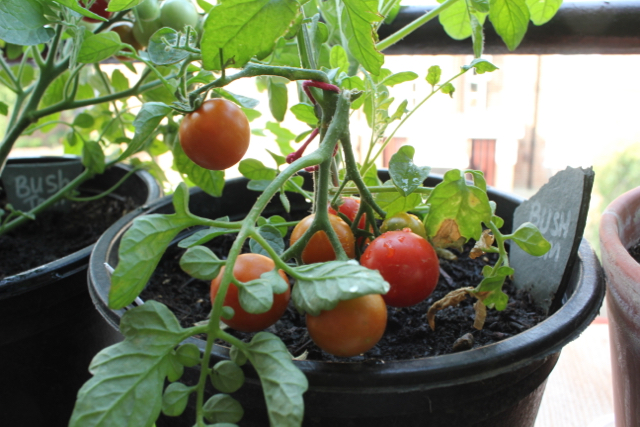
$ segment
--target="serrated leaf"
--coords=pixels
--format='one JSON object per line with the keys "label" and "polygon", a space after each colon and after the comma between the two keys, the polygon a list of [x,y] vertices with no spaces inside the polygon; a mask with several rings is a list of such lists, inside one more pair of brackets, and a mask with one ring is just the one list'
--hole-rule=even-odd
{"label": "serrated leaf", "polygon": [[162,402],[162,387],[169,369],[171,354],[174,348],[185,338],[184,331],[175,317],[167,307],[155,301],[149,301],[128,311],[121,318],[120,329],[125,337],[124,341],[102,350],[93,360],[89,369],[94,376],[80,389],[69,427],[118,427],[129,425],[144,427],[151,427],[160,413]]}
{"label": "serrated leaf", "polygon": [[286,347],[279,338],[272,334],[265,332],[258,332],[252,339],[248,346],[247,356],[259,375],[267,405],[270,425],[281,427],[297,427],[301,425],[304,411],[303,394],[308,389],[308,382],[305,376],[294,364]]}
{"label": "serrated leaf", "polygon": [[135,129],[135,133],[133,138],[123,153],[119,156],[119,160],[123,160],[135,153],[139,152],[150,139],[161,122],[172,110],[168,105],[160,102],[148,102],[143,104],[133,123]]}
{"label": "serrated leaf", "polygon": [[400,72],[392,75],[384,79],[381,84],[388,86],[392,86],[417,79],[419,74],[409,71],[403,71],[405,72]]}
{"label": "serrated leaf", "polygon": [[399,192],[381,192],[376,195],[375,200],[378,205],[384,210],[385,210],[388,216],[401,212],[407,212],[411,210],[422,203],[422,199],[420,195],[416,193],[413,193],[405,197]]}
{"label": "serrated leaf", "polygon": [[551,243],[547,241],[538,228],[533,224],[529,222],[524,222],[510,237],[522,250],[534,256],[541,256],[547,253],[551,248]]}
{"label": "serrated leaf", "polygon": [[273,295],[285,292],[289,285],[287,284],[276,270],[272,270],[261,275],[259,279],[252,280],[243,284],[238,287],[238,296],[241,307],[250,314],[259,314],[267,312],[271,307],[273,303]]}
{"label": "serrated leaf", "polygon": [[222,66],[220,58],[220,51],[224,56],[223,62],[232,59],[234,68],[241,68],[254,57],[261,59],[270,54],[279,38],[284,36],[299,12],[299,3],[294,0],[256,0],[240,2],[221,2],[211,9],[204,24],[204,33],[201,43],[202,55],[204,68],[208,70],[220,70]]}
{"label": "serrated leaf", "polygon": [[384,62],[384,57],[375,47],[373,24],[382,21],[382,16],[377,12],[378,0],[344,0],[341,14],[342,30],[350,53],[367,71],[374,75],[378,75],[381,67]]}
{"label": "serrated leaf", "polygon": [[[453,4],[444,10],[439,15],[439,21],[448,35],[455,40],[462,40],[471,36],[471,25],[466,1],[459,1]],[[444,0],[440,0],[441,3]]]}
{"label": "serrated leaf", "polygon": [[305,103],[300,103],[295,105],[290,108],[291,111],[297,119],[308,124],[312,126],[316,126],[318,119],[315,114],[313,106]]}
{"label": "serrated leaf", "polygon": [[316,316],[323,310],[332,310],[341,300],[347,300],[370,294],[385,294],[389,289],[389,284],[385,281],[377,270],[372,270],[362,266],[354,261],[332,261],[325,263],[305,265],[294,268],[296,275],[296,284],[293,288],[291,297],[297,309],[310,314]]}
{"label": "serrated leaf", "polygon": [[[171,28],[166,27],[160,29],[153,34],[149,40],[147,51],[150,60],[157,65],[167,65],[177,63],[185,59],[190,55],[189,51],[180,46],[184,46],[186,42],[186,34],[182,34]],[[195,47],[196,41],[196,35],[191,31],[188,46],[191,48]]]}
{"label": "serrated leaf", "polygon": [[109,306],[114,309],[122,308],[130,304],[139,294],[147,283],[162,255],[170,243],[181,230],[197,224],[197,220],[192,217],[187,213],[186,206],[188,206],[188,191],[185,184],[180,184],[173,195],[173,201],[176,213],[167,215],[159,214],[153,214],[136,218],[131,227],[123,235],[119,249],[119,263],[112,275],[109,296]]}
{"label": "serrated leaf", "polygon": [[562,4],[563,0],[526,0],[527,7],[529,8],[531,21],[536,25],[542,25],[548,22],[556,13]]}
{"label": "serrated leaf", "polygon": [[244,384],[245,378],[243,370],[235,363],[229,360],[225,360],[219,362],[214,365],[210,375],[210,379],[214,387],[222,393],[232,393],[236,391]]}
{"label": "serrated leaf", "polygon": [[122,44],[119,35],[115,32],[109,32],[96,34],[86,38],[84,40],[76,58],[78,62],[88,64],[102,61],[112,56],[118,52]]}
{"label": "serrated leaf", "polygon": [[511,51],[515,50],[522,40],[527,30],[528,23],[530,16],[529,10],[524,0],[490,0],[490,7],[489,18],[497,33]]}
{"label": "serrated leaf", "polygon": [[201,280],[210,281],[214,279],[219,273],[221,268],[226,262],[219,260],[217,256],[208,248],[203,246],[195,246],[190,248],[181,256],[179,263],[181,269],[191,276]]}
{"label": "serrated leaf", "polygon": [[42,4],[37,0],[5,0],[0,3],[0,39],[6,42],[19,45],[35,45],[48,42],[55,35],[55,30],[50,27],[44,27],[50,23],[44,15],[44,10]]}
{"label": "serrated leaf", "polygon": [[174,382],[166,388],[162,398],[162,412],[168,416],[178,416],[182,414],[186,408],[190,394],[195,391],[195,386],[190,387],[178,382]]}
{"label": "serrated leaf", "polygon": [[254,159],[243,159],[239,164],[238,169],[241,174],[245,177],[251,180],[273,180],[277,175],[277,170],[270,168],[266,167],[263,163],[258,160]]}
{"label": "serrated leaf", "polygon": [[204,416],[208,421],[216,423],[238,423],[244,414],[244,410],[239,402],[227,394],[221,393],[214,395],[205,402],[203,409]]}
{"label": "serrated leaf", "polygon": [[430,173],[431,167],[419,167],[413,163],[413,157],[415,153],[415,149],[411,146],[405,145],[400,148],[391,158],[389,164],[389,173],[392,180],[397,189],[401,192],[404,197],[408,196],[416,189],[421,186]]}
{"label": "serrated leaf", "polygon": [[432,239],[435,246],[439,247],[458,246],[461,240],[466,241],[471,238],[479,241],[482,231],[482,222],[489,223],[492,213],[487,194],[478,187],[468,184],[459,170],[451,170],[446,173],[442,182],[435,187],[428,198],[428,202],[431,206],[430,212],[425,221],[428,236]]}
{"label": "serrated leaf", "polygon": [[172,151],[174,158],[174,167],[177,171],[186,176],[196,185],[209,195],[216,197],[221,197],[225,182],[225,172],[223,171],[205,169],[194,163],[184,152],[180,144],[175,144]]}
{"label": "serrated leaf", "polygon": [[[258,228],[258,233],[264,238],[272,249],[279,255],[283,253],[285,248],[285,244],[282,238],[280,231],[272,225],[267,224]],[[251,252],[264,255],[269,256],[268,252],[259,244],[254,239],[250,239],[250,248]]]}
{"label": "serrated leaf", "polygon": [[105,155],[99,143],[95,141],[86,141],[83,146],[82,151],[82,164],[88,169],[92,171],[97,174],[102,174],[104,171],[106,166],[105,159]]}

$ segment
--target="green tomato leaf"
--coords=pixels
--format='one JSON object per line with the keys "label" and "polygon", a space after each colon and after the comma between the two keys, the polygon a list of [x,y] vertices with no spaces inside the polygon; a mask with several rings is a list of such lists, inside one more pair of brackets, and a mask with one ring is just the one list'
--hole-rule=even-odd
{"label": "green tomato leaf", "polygon": [[133,139],[128,145],[124,152],[120,155],[118,160],[121,161],[138,152],[154,137],[154,132],[161,122],[172,110],[169,106],[160,102],[148,102],[143,104],[133,123],[135,129],[135,133]]}
{"label": "green tomato leaf", "polygon": [[484,47],[484,36],[483,25],[480,21],[475,13],[471,13],[469,14],[474,56],[475,58],[479,58],[482,56]]}
{"label": "green tomato leaf", "polygon": [[174,168],[184,176],[188,177],[188,179],[207,193],[215,197],[221,197],[225,181],[224,179],[225,175],[224,171],[209,170],[201,167],[193,162],[184,152],[180,144],[175,144],[172,151],[174,158]]}
{"label": "green tomato leaf", "polygon": [[190,226],[197,225],[198,221],[187,212],[188,200],[188,191],[185,184],[180,184],[174,193],[173,202],[176,213],[167,215],[153,214],[136,218],[131,227],[123,235],[119,249],[119,263],[112,275],[109,297],[109,306],[114,309],[120,309],[130,304],[139,294],[146,285],[168,245],[177,235],[180,231]]}
{"label": "green tomato leaf", "polygon": [[349,67],[349,61],[348,56],[344,48],[340,45],[336,45],[331,48],[330,55],[330,63],[332,69],[338,69],[338,74],[342,72],[347,74]]}
{"label": "green tomato leaf", "polygon": [[130,9],[140,4],[144,0],[110,0],[109,4],[106,10],[108,11],[115,12],[126,10]]}
{"label": "green tomato leaf", "polygon": [[[204,25],[204,33],[201,43],[202,55],[204,68],[208,70],[221,70],[226,61],[233,60],[233,68],[241,68],[254,57],[262,59],[271,53],[277,40],[286,34],[299,12],[299,2],[295,0],[257,0],[240,2],[221,2],[210,10]],[[223,55],[222,64],[220,57],[221,50]]]}
{"label": "green tomato leaf", "polygon": [[238,291],[239,301],[242,308],[249,313],[256,314],[266,313],[271,307],[273,303],[273,294],[279,294],[285,292],[288,287],[288,285],[276,270],[264,273],[257,279],[244,283],[238,287]]}
{"label": "green tomato leaf", "polygon": [[128,425],[151,427],[160,413],[162,405],[162,387],[170,369],[173,349],[187,336],[176,318],[166,306],[154,301],[148,302],[125,312],[121,320],[120,329],[125,337],[124,341],[106,348],[95,356],[89,368],[93,376],[79,391],[75,407],[69,425],[71,427],[116,427]]}
{"label": "green tomato leaf", "polygon": [[547,241],[538,228],[533,224],[529,222],[525,222],[509,237],[523,250],[533,256],[541,256],[547,253],[551,248],[551,243]]}
{"label": "green tomato leaf", "polygon": [[266,167],[263,163],[258,160],[254,159],[245,159],[240,162],[239,167],[239,172],[245,177],[251,180],[273,180],[277,175],[277,170],[270,168]]}
{"label": "green tomato leaf", "polygon": [[[222,97],[231,101],[241,106],[244,110],[249,109],[253,109],[258,106],[259,102],[257,99],[251,98],[243,95],[237,94],[221,88],[213,90]],[[262,114],[254,110],[254,116],[257,112],[257,118]],[[210,82],[210,79],[207,79],[207,82]]]}
{"label": "green tomato leaf", "polygon": [[122,44],[119,36],[116,32],[108,31],[110,32],[96,34],[85,38],[76,58],[78,62],[88,64],[102,61],[112,56],[118,52]]}
{"label": "green tomato leaf", "polygon": [[82,164],[88,169],[98,174],[102,174],[104,171],[106,166],[105,159],[105,155],[99,143],[95,141],[86,141],[83,146],[82,153]]}
{"label": "green tomato leaf", "polygon": [[469,4],[472,10],[474,10],[481,13],[488,13],[490,9],[490,7],[489,0],[469,0]]}
{"label": "green tomato leaf", "polygon": [[460,171],[456,169],[446,172],[443,181],[436,186],[429,196],[428,201],[431,207],[430,212],[425,221],[428,236],[436,247],[454,247],[459,246],[470,238],[479,240],[482,232],[482,222],[489,223],[492,216],[492,212],[486,192],[476,186],[468,184]]}
{"label": "green tomato leaf", "polygon": [[318,118],[316,117],[314,109],[312,105],[304,103],[300,103],[295,105],[290,108],[291,111],[298,120],[308,124],[315,127],[318,122]]}
{"label": "green tomato leaf", "polygon": [[[201,245],[209,241],[218,236],[225,234],[231,233],[238,232],[238,229],[225,228],[221,227],[211,227],[198,231],[194,233],[188,237],[182,240],[177,245],[182,248],[188,248],[193,247],[197,245]],[[216,219],[219,221],[228,220],[228,217]]]}
{"label": "green tomato leaf", "polygon": [[479,74],[483,74],[486,72],[493,72],[499,68],[493,64],[485,59],[477,58],[472,61],[470,65],[466,65],[461,68],[467,70],[471,68],[475,68],[475,71]]}
{"label": "green tomato leaf", "polygon": [[[439,20],[445,31],[450,37],[456,40],[462,40],[471,36],[472,30],[466,1],[458,1],[450,6],[439,14]],[[445,0],[438,0],[441,3]]]}
{"label": "green tomato leaf", "polygon": [[351,55],[368,71],[374,75],[378,75],[384,62],[384,56],[375,47],[375,43],[373,27],[375,23],[380,22],[383,18],[378,12],[378,0],[343,0],[342,5],[341,19],[343,35]]}
{"label": "green tomato leaf", "polygon": [[530,16],[529,10],[524,0],[490,0],[490,8],[489,17],[497,33],[511,51],[515,50],[522,40],[526,32]]}
{"label": "green tomato leaf", "polygon": [[[411,210],[422,203],[422,199],[420,195],[416,193],[413,193],[405,197],[401,192],[381,192],[376,195],[375,200],[378,205],[384,210],[385,210],[388,216],[400,212],[407,212]],[[390,183],[385,183],[385,185],[390,185]]]}
{"label": "green tomato leaf", "polygon": [[179,264],[183,271],[195,278],[207,281],[213,280],[219,273],[221,268],[226,262],[221,260],[208,248],[203,246],[195,246],[189,248],[182,256],[180,259]]}
{"label": "green tomato leaf", "polygon": [[238,423],[244,414],[244,411],[240,403],[229,395],[220,393],[213,396],[207,400],[203,407],[204,416],[208,421],[216,423]]}
{"label": "green tomato leaf", "polygon": [[441,78],[441,69],[439,66],[435,65],[429,68],[427,73],[426,80],[431,86],[434,86],[438,84]]}
{"label": "green tomato leaf", "polygon": [[413,157],[415,153],[415,149],[411,146],[405,145],[400,148],[391,158],[389,164],[389,173],[392,180],[397,189],[401,192],[404,197],[408,196],[416,189],[421,186],[430,173],[431,167],[422,167],[416,166],[413,162]]}
{"label": "green tomato leaf", "polygon": [[[267,224],[262,226],[258,230],[259,234],[264,238],[272,249],[279,255],[283,253],[285,248],[285,245],[280,232],[276,227]],[[253,239],[250,239],[250,246],[251,252],[264,255],[269,256],[268,252],[259,244]]]}
{"label": "green tomato leaf", "polygon": [[176,351],[176,359],[183,365],[187,367],[192,367],[197,365],[201,362],[200,355],[200,351],[196,344],[191,343],[187,343],[180,346]]}
{"label": "green tomato leaf", "polygon": [[385,294],[389,289],[389,284],[385,281],[377,270],[372,270],[362,266],[354,261],[332,261],[330,262],[299,266],[294,269],[296,273],[296,283],[292,291],[292,299],[297,309],[310,314],[316,316],[323,310],[332,310],[341,300],[347,300],[370,294]]}
{"label": "green tomato leaf", "polygon": [[189,387],[181,383],[175,382],[170,384],[166,388],[162,398],[162,413],[168,416],[178,416],[182,414],[186,408],[188,401],[189,395],[196,390],[196,386]]}
{"label": "green tomato leaf", "polygon": [[404,72],[400,72],[389,76],[383,80],[381,84],[387,86],[393,86],[402,83],[414,80],[418,78],[418,74],[410,71],[406,71]]}
{"label": "green tomato leaf", "polygon": [[94,126],[95,121],[93,116],[87,113],[80,113],[74,118],[73,123],[74,126],[86,129]]}
{"label": "green tomato leaf", "polygon": [[[184,46],[186,39],[186,35],[182,34],[171,28],[165,27],[155,32],[149,41],[147,52],[150,60],[157,65],[165,65],[177,63],[185,59],[190,55],[189,51],[179,46]],[[196,41],[196,34],[190,32],[190,39],[188,44],[191,48],[195,47]]]}
{"label": "green tomato leaf", "polygon": [[237,347],[233,345],[232,345],[229,351],[229,356],[231,360],[239,366],[243,366],[247,361],[247,357],[244,352]]}
{"label": "green tomato leaf", "polygon": [[528,6],[531,17],[531,21],[536,25],[542,25],[549,21],[556,13],[562,4],[563,0],[526,0],[527,8]]}
{"label": "green tomato leaf", "polygon": [[243,370],[235,363],[229,360],[224,360],[215,364],[210,375],[211,382],[216,389],[223,393],[232,393],[236,391],[244,384],[245,378]]}
{"label": "green tomato leaf", "polygon": [[441,86],[441,92],[448,95],[452,98],[453,98],[453,94],[455,91],[455,87],[450,83],[445,83],[445,84]]}
{"label": "green tomato leaf", "polygon": [[55,33],[54,29],[50,27],[44,27],[50,23],[44,15],[44,8],[40,1],[36,0],[3,0],[0,4],[0,39],[12,44],[29,46],[47,42],[52,39]]}
{"label": "green tomato leaf", "polygon": [[7,104],[1,101],[0,102],[0,114],[6,116],[7,116],[9,109]]}
{"label": "green tomato leaf", "polygon": [[279,122],[283,122],[288,106],[288,98],[287,85],[273,78],[268,78],[268,86],[269,106],[272,116]]}
{"label": "green tomato leaf", "polygon": [[125,76],[120,69],[115,69],[112,74],[111,80],[113,88],[117,91],[123,91],[129,89],[129,81]]}
{"label": "green tomato leaf", "polygon": [[274,215],[268,218],[260,217],[258,221],[258,225],[262,226],[267,224],[275,227],[280,233],[281,237],[285,237],[289,228],[285,225],[279,225],[286,223],[286,219],[278,215]]}
{"label": "green tomato leaf", "polygon": [[279,123],[273,122],[266,122],[265,128],[276,136],[276,141],[283,155],[287,155],[295,151],[291,146],[291,142],[295,139],[296,135],[289,130],[281,127]]}
{"label": "green tomato leaf", "polygon": [[500,312],[506,308],[508,301],[508,296],[502,291],[502,287],[508,274],[499,274],[494,276],[483,279],[480,284],[476,287],[475,292],[487,292],[488,294],[482,298],[482,302],[489,308],[494,308]]}
{"label": "green tomato leaf", "polygon": [[301,425],[304,411],[303,394],[308,389],[308,382],[305,376],[294,364],[286,347],[278,337],[266,332],[258,332],[252,339],[248,346],[247,356],[259,375],[267,406],[271,426],[286,427],[297,427]]}

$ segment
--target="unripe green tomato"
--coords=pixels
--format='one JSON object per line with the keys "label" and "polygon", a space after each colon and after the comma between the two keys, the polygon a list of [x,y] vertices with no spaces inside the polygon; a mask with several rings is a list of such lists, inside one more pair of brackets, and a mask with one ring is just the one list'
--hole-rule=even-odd
{"label": "unripe green tomato", "polygon": [[386,218],[383,223],[380,229],[381,233],[384,233],[388,231],[401,230],[405,228],[409,228],[414,233],[426,239],[427,237],[425,228],[422,222],[419,218],[412,214],[400,212]]}
{"label": "unripe green tomato", "polygon": [[138,21],[134,23],[133,30],[133,34],[136,40],[143,46],[148,46],[149,40],[153,34],[161,28],[163,28],[159,18],[152,21]]}
{"label": "unripe green tomato", "polygon": [[150,21],[154,20],[159,17],[160,13],[160,8],[158,0],[145,0],[134,8],[137,14],[137,19],[145,21]]}
{"label": "unripe green tomato", "polygon": [[172,28],[177,31],[182,31],[187,24],[194,28],[198,26],[199,15],[195,6],[191,0],[166,0],[162,5],[160,12],[160,17],[162,26]]}

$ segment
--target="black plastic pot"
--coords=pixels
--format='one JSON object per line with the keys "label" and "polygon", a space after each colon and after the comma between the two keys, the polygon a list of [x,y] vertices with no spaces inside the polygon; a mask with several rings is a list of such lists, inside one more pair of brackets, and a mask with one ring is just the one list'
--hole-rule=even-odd
{"label": "black plastic pot", "polygon": [[[34,427],[67,426],[73,407],[78,389],[90,377],[87,368],[92,358],[99,350],[120,340],[120,335],[105,323],[95,309],[87,289],[87,268],[92,245],[81,250],[50,263],[0,280],[0,362],[3,368],[0,377],[0,424],[7,426]],[[109,197],[132,197],[141,207],[117,221],[122,226],[129,223],[131,219],[144,211],[145,205],[161,196],[161,191],[156,181],[147,172],[139,171],[134,174]],[[129,170],[126,166],[115,166],[84,184],[81,189],[97,193],[107,190],[120,180]]]}
{"label": "black plastic pot", "polygon": [[[542,323],[516,336],[491,345],[459,353],[421,359],[374,364],[360,363],[335,363],[308,361],[295,362],[308,378],[310,387],[305,396],[305,426],[479,426],[530,427],[534,425],[547,377],[555,365],[562,347],[577,337],[595,317],[604,297],[604,284],[601,267],[588,243],[583,241],[563,307]],[[110,283],[103,263],[117,264],[117,251],[120,237],[127,227],[112,227],[102,236],[93,253],[89,270],[90,287],[98,308],[115,328],[122,312],[111,311],[106,305]],[[196,190],[192,192],[190,207],[194,213],[211,217],[229,216],[241,217],[253,203],[258,193],[247,192],[245,179],[228,181],[223,198],[213,199]],[[248,365],[244,370],[248,381],[234,396],[244,405],[245,414],[239,426],[268,426],[264,401],[256,372]],[[497,215],[507,220],[506,229],[510,230],[512,212],[522,200],[496,191],[490,191],[490,198],[498,203]],[[162,417],[157,426],[193,426],[190,413],[176,419]],[[157,213],[172,213],[171,199],[165,198],[153,205],[150,210]],[[213,351],[213,362],[229,358],[227,349],[216,345]],[[197,381],[198,369],[186,369],[183,379],[186,383]],[[292,210],[308,208],[301,198],[294,198]],[[204,350],[204,340],[189,339],[194,343]],[[430,176],[426,184],[432,186],[440,180]],[[278,201],[268,207],[272,212],[278,209]]]}

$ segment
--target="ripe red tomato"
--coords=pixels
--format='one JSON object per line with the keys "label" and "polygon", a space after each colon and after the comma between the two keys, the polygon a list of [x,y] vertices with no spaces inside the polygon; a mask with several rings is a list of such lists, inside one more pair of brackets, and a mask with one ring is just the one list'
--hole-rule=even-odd
{"label": "ripe red tomato", "polygon": [[[307,264],[331,261],[336,259],[335,252],[325,232],[323,231],[317,231],[311,238],[302,253],[302,259],[303,263]],[[329,220],[332,227],[338,236],[340,242],[348,257],[355,258],[355,241],[354,236],[348,224],[336,215],[329,214]],[[295,226],[290,237],[290,243],[293,244],[299,239],[310,226],[316,214],[313,214],[306,217]]]}
{"label": "ripe red tomato", "polygon": [[[254,332],[262,330],[272,325],[282,316],[286,309],[290,298],[290,291],[289,287],[284,293],[274,295],[273,305],[267,312],[258,314],[247,313],[240,305],[237,287],[231,282],[225,297],[224,305],[233,308],[235,315],[230,319],[221,318],[223,322],[233,329],[244,332]],[[241,282],[247,282],[258,278],[264,273],[274,269],[275,265],[272,259],[259,254],[248,253],[239,255],[234,266],[233,274],[235,278]],[[210,293],[212,304],[218,291],[224,271],[224,266],[217,277],[212,280]],[[287,275],[279,269],[280,276],[288,283]]]}
{"label": "ripe red tomato", "polygon": [[211,170],[224,170],[234,165],[240,161],[249,147],[250,135],[249,121],[243,111],[233,102],[220,98],[206,100],[198,109],[184,117],[180,125],[179,132],[180,143],[185,153],[193,162],[202,167]]}
{"label": "ripe red tomato", "polygon": [[323,350],[334,355],[344,357],[352,357],[370,350],[382,337],[386,328],[387,316],[387,308],[381,295],[372,294],[349,300],[341,301],[333,310],[323,311],[317,316],[306,315],[306,322],[309,334],[315,344]]}
{"label": "ripe red tomato", "polygon": [[[104,18],[109,19],[113,12],[106,11],[109,1],[107,0],[96,0],[89,9],[92,12]],[[101,21],[93,18],[83,17],[83,20],[96,23]],[[81,0],[81,6],[86,7],[87,4],[89,4],[89,0]]]}
{"label": "ripe red tomato", "polygon": [[401,230],[408,227],[414,233],[426,239],[427,237],[424,225],[420,219],[415,215],[403,212],[399,212],[386,218],[383,222],[380,228],[381,233],[384,233],[388,231]]}
{"label": "ripe red tomato", "polygon": [[439,278],[439,262],[435,250],[426,240],[407,229],[399,231],[389,231],[374,239],[364,252],[360,260],[361,265],[371,269],[376,269],[390,285],[390,291],[382,296],[387,304],[394,307],[405,307],[417,304],[427,298],[434,290]]}
{"label": "ripe red tomato", "polygon": [[[353,222],[354,221],[360,206],[360,200],[350,197],[342,198],[343,202],[339,207],[339,212],[343,214]],[[358,224],[358,228],[364,230],[366,225],[366,214],[362,215]],[[331,207],[329,207],[329,214],[337,215],[336,211]]]}

